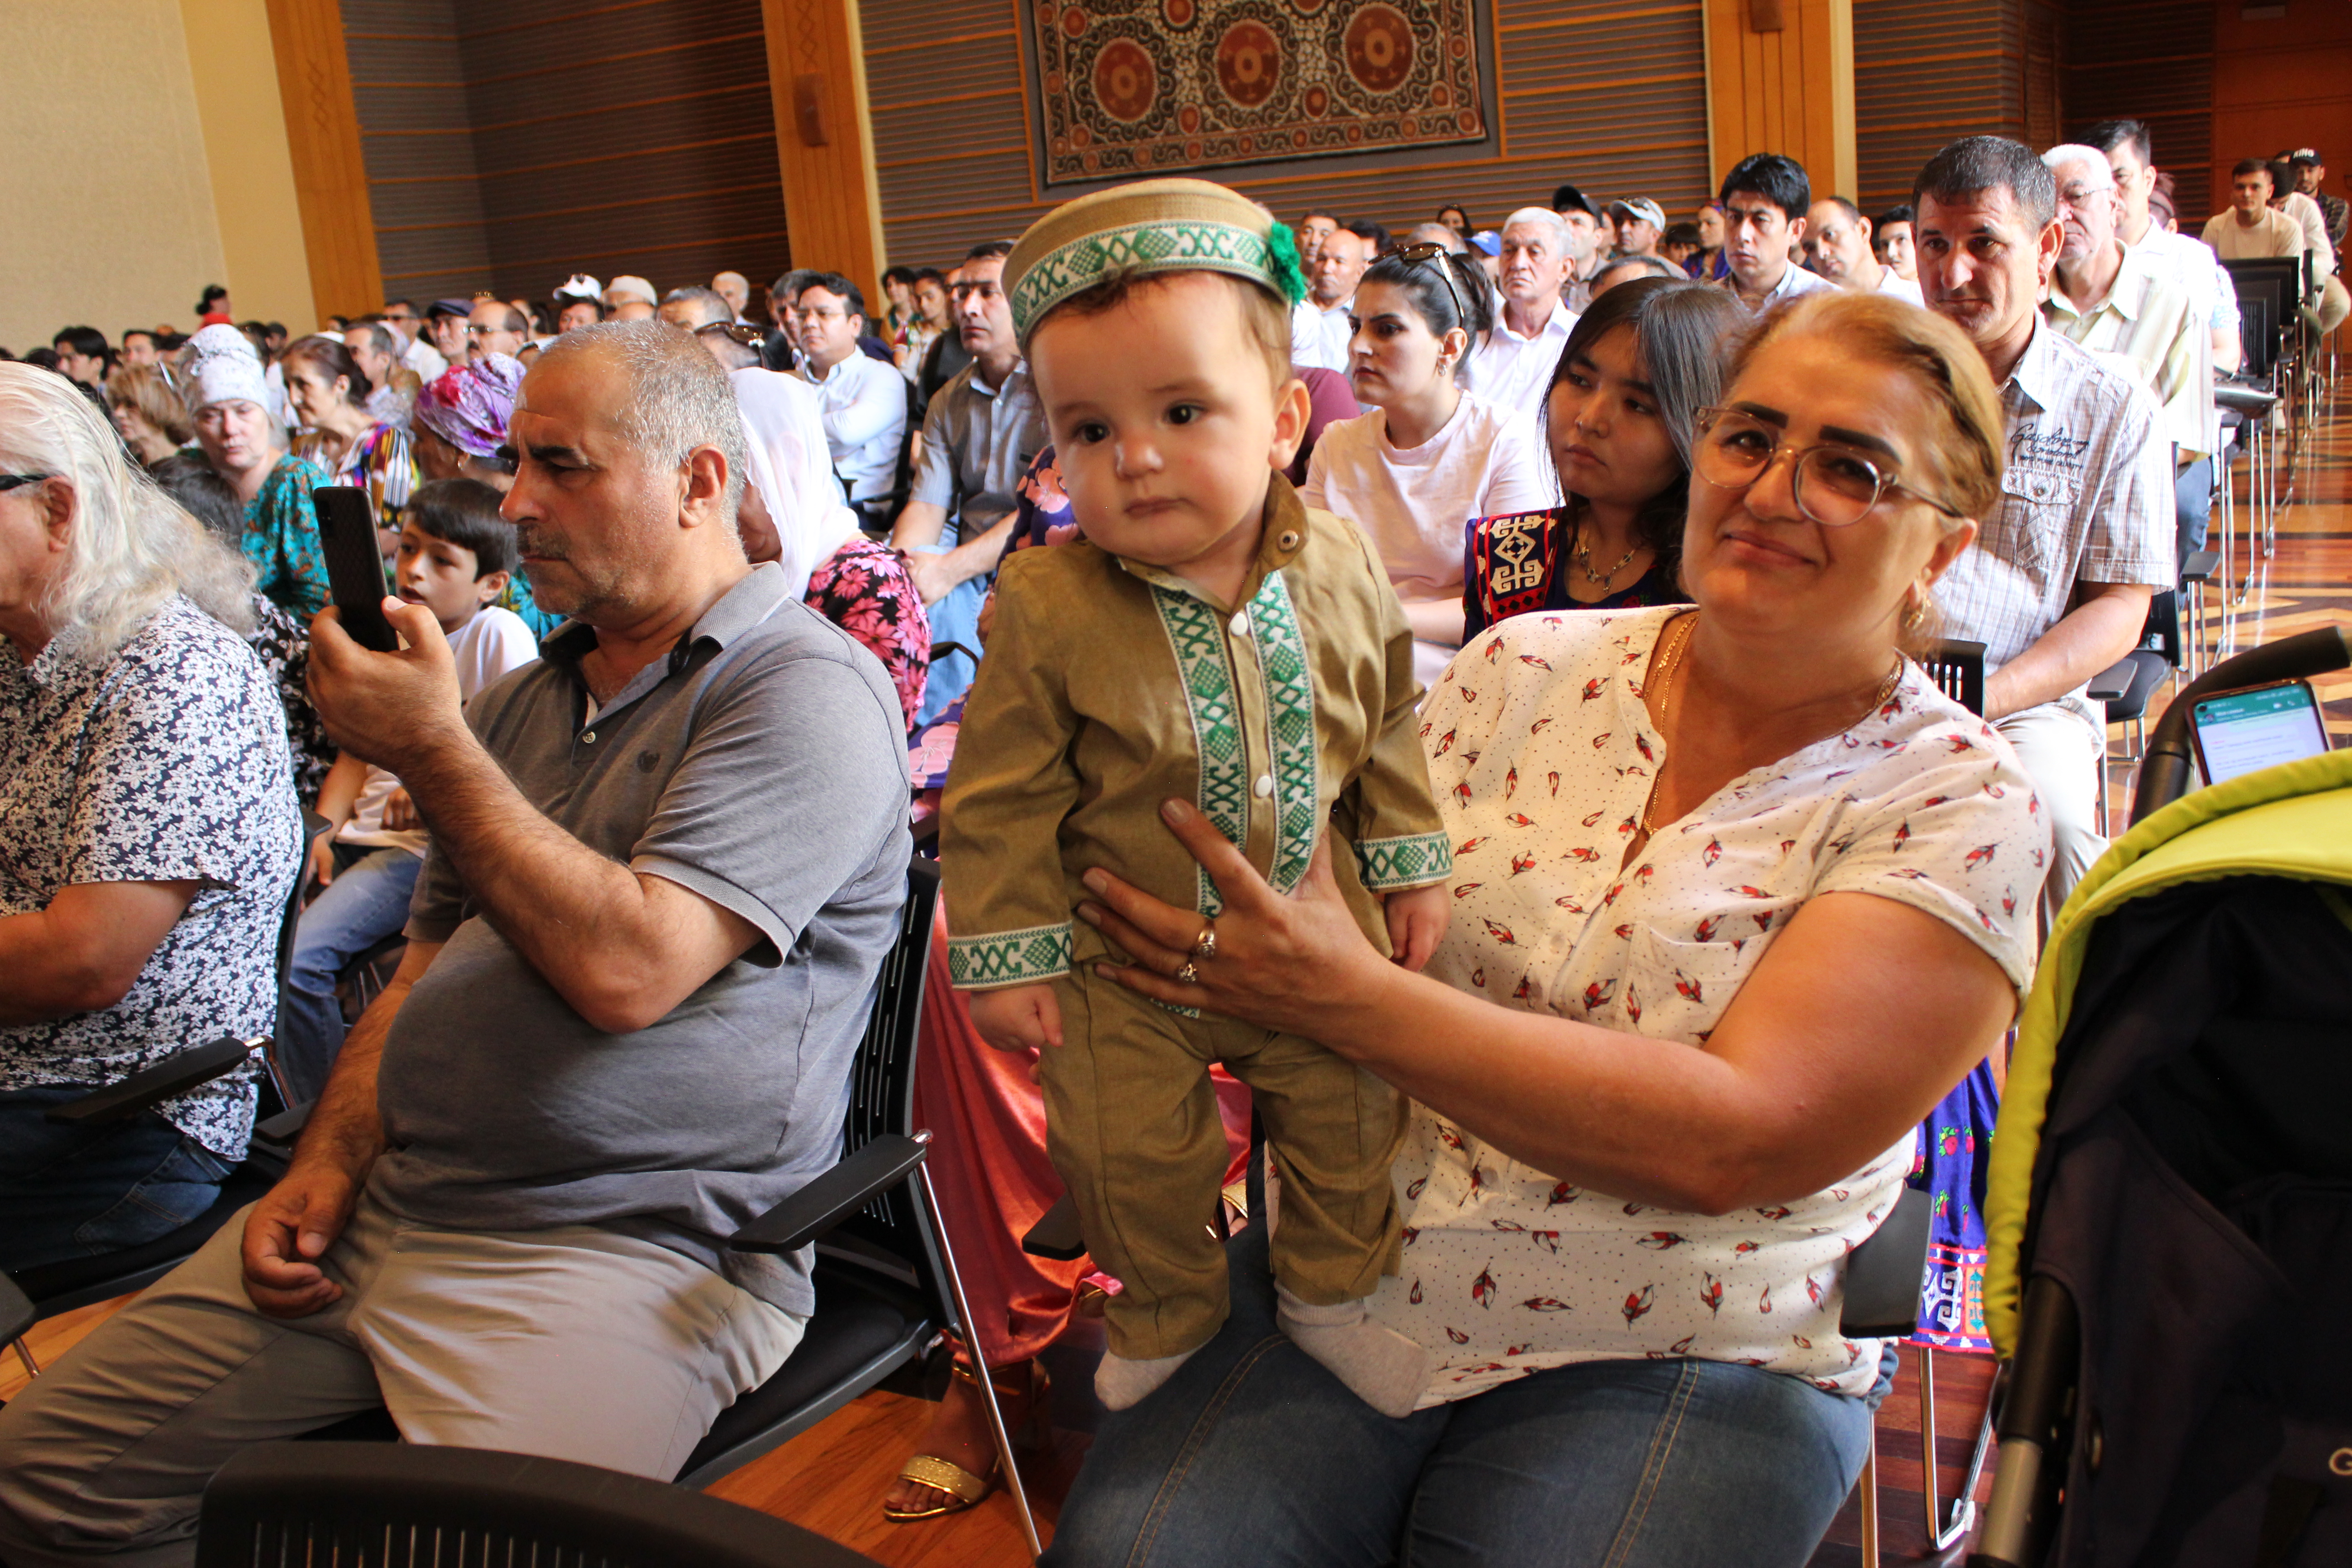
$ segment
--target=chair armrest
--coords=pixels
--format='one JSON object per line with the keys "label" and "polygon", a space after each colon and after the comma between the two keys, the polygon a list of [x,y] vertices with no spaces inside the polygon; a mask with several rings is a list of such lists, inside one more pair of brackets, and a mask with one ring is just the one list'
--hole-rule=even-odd
{"label": "chair armrest", "polygon": [[1025,1253],[1061,1261],[1073,1261],[1087,1255],[1074,1198],[1066,1193],[1023,1236],[1022,1247]]}
{"label": "chair armrest", "polygon": [[234,1071],[247,1061],[257,1043],[226,1036],[208,1044],[185,1049],[152,1067],[132,1074],[119,1082],[47,1110],[45,1120],[53,1123],[92,1127],[127,1119]]}
{"label": "chair armrest", "polygon": [[0,1273],[0,1343],[16,1340],[37,1321],[37,1310],[30,1300],[7,1275]]}
{"label": "chair armrest", "polygon": [[2092,679],[2087,684],[2086,694],[2091,700],[2103,702],[2119,700],[2129,692],[2136,672],[2135,662],[2126,657]]}
{"label": "chair armrest", "polygon": [[782,1254],[797,1251],[870,1204],[877,1196],[908,1176],[922,1162],[928,1150],[928,1133],[916,1137],[887,1135],[870,1142],[739,1231],[727,1244],[731,1249],[760,1253]]}
{"label": "chair armrest", "polygon": [[2197,551],[2189,554],[2180,573],[2181,584],[2209,583],[2220,565],[2220,554],[2211,551]]}
{"label": "chair armrest", "polygon": [[1932,1200],[1928,1193],[1906,1186],[1882,1226],[1847,1256],[1840,1331],[1851,1338],[1887,1338],[1906,1336],[1916,1329],[1933,1213]]}
{"label": "chair armrest", "polygon": [[257,1121],[254,1129],[254,1141],[290,1152],[317,1102],[307,1101]]}

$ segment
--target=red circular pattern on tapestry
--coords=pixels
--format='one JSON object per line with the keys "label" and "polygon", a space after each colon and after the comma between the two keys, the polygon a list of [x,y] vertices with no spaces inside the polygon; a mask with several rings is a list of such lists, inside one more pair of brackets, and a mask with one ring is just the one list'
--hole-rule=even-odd
{"label": "red circular pattern on tapestry", "polygon": [[1163,21],[1169,27],[1180,29],[1190,26],[1198,17],[1198,9],[1195,0],[1162,0],[1160,9]]}
{"label": "red circular pattern on tapestry", "polygon": [[1079,37],[1085,30],[1087,24],[1087,16],[1082,9],[1074,6],[1064,12],[1061,18],[1061,26],[1065,34],[1073,38]]}
{"label": "red circular pattern on tapestry", "polygon": [[1343,37],[1349,73],[1366,89],[1379,93],[1392,90],[1405,83],[1412,71],[1415,46],[1411,26],[1404,15],[1383,4],[1364,7],[1349,23]]}
{"label": "red circular pattern on tapestry", "polygon": [[1231,100],[1246,108],[1260,105],[1274,94],[1280,79],[1282,64],[1279,42],[1270,30],[1257,22],[1244,21],[1229,28],[1219,41],[1215,53],[1215,68],[1220,87]]}
{"label": "red circular pattern on tapestry", "polygon": [[1105,46],[1096,58],[1093,78],[1096,98],[1106,112],[1115,119],[1130,123],[1142,119],[1151,109],[1158,94],[1158,74],[1149,52],[1131,39],[1118,38]]}

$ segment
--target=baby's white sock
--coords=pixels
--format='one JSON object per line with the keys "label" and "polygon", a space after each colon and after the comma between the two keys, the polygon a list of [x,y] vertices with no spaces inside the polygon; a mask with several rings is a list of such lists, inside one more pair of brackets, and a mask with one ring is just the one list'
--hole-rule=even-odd
{"label": "baby's white sock", "polygon": [[1435,1367],[1431,1352],[1410,1338],[1370,1320],[1364,1299],[1328,1306],[1311,1306],[1277,1283],[1277,1325],[1300,1349],[1322,1364],[1366,1403],[1385,1415],[1401,1418],[1411,1414]]}
{"label": "baby's white sock", "polygon": [[1129,1359],[1106,1350],[1095,1375],[1096,1395],[1107,1409],[1118,1412],[1139,1403],[1169,1379],[1196,1352],[1197,1348],[1159,1358]]}

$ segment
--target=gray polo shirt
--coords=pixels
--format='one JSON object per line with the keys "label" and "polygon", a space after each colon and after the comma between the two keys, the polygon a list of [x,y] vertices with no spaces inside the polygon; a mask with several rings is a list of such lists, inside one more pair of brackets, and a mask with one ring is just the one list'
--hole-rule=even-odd
{"label": "gray polo shirt", "polygon": [[1034,456],[1050,439],[1043,412],[1024,361],[1017,363],[1000,389],[982,381],[977,362],[966,366],[932,398],[925,419],[922,459],[911,479],[910,500],[940,505],[949,514],[941,543],[950,546],[986,531],[1014,510],[1017,485]]}
{"label": "gray polo shirt", "polygon": [[823,1172],[838,1157],[849,1070],[881,961],[895,939],[910,849],[903,715],[882,666],[865,647],[788,595],[781,568],[759,566],[716,603],[667,658],[653,662],[590,719],[577,661],[595,645],[593,628],[568,621],[543,643],[543,658],[481,692],[467,708],[468,723],[536,808],[595,852],[688,888],[753,923],[764,938],[649,1028],[615,1037],[589,1026],[492,925],[437,844],[428,854],[406,928],[411,939],[446,943],[402,1005],[384,1047],[377,1093],[389,1149],[374,1174],[378,1194],[399,1213],[451,1228],[511,1230],[593,1223],[686,1252],[775,1305],[803,1314],[812,1308],[806,1260],[726,1253],[722,1238]]}

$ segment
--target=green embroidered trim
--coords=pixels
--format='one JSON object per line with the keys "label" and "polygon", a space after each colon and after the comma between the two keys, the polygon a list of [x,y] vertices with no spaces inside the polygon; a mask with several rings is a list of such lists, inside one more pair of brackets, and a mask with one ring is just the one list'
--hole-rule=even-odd
{"label": "green embroidered trim", "polygon": [[965,989],[983,989],[1042,982],[1067,973],[1071,970],[1073,929],[1067,921],[1057,924],[972,938],[950,939],[948,956],[951,985]]}
{"label": "green embroidered trim", "polygon": [[1014,286],[1010,301],[1017,333],[1024,341],[1045,314],[1063,300],[1117,274],[1184,270],[1221,270],[1258,283],[1287,297],[1288,282],[1264,237],[1230,224],[1171,218],[1087,235],[1056,248],[1033,264]]}
{"label": "green embroidered trim", "polygon": [[[1196,742],[1200,776],[1196,805],[1232,844],[1246,844],[1249,786],[1233,674],[1224,647],[1222,619],[1211,606],[1187,594],[1154,584],[1150,590],[1177,664]],[[1196,905],[1202,914],[1213,917],[1223,907],[1222,898],[1205,869],[1196,868]]]}
{"label": "green embroidered trim", "polygon": [[1386,891],[1430,884],[1446,875],[1452,868],[1451,845],[1443,832],[1362,841],[1354,846],[1363,887],[1371,891]]}
{"label": "green embroidered trim", "polygon": [[1276,892],[1288,894],[1303,881],[1311,861],[1321,815],[1319,810],[1317,721],[1308,652],[1283,572],[1270,572],[1248,607],[1265,702],[1277,833],[1268,881]]}

